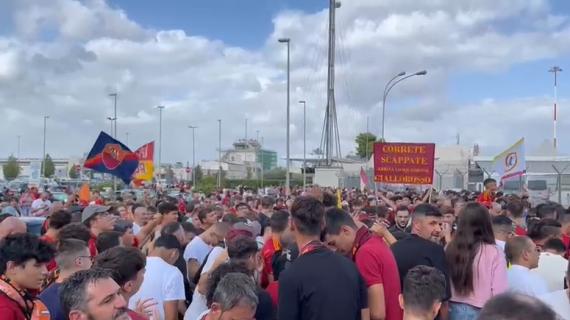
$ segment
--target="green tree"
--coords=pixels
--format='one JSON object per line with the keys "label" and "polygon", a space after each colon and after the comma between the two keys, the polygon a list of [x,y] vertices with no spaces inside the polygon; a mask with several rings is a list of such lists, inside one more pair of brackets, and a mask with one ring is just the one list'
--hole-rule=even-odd
{"label": "green tree", "polygon": [[77,170],[78,165],[73,165],[70,169],[68,174],[69,178],[73,179],[77,179],[79,178],[79,174]]}
{"label": "green tree", "polygon": [[[55,172],[55,166],[51,157],[49,154],[46,154],[44,161],[42,162],[41,171],[44,177],[49,178],[53,176]],[[44,164],[45,166],[45,171],[44,168]]]}
{"label": "green tree", "polygon": [[196,181],[193,183],[197,184],[201,181],[204,175],[201,167],[199,165],[195,167],[195,173],[194,173]]}
{"label": "green tree", "polygon": [[18,177],[21,171],[21,167],[19,166],[18,161],[12,154],[8,159],[7,163],[3,165],[3,170],[4,176],[6,180],[13,180]]}
{"label": "green tree", "polygon": [[213,176],[204,176],[197,185],[197,191],[202,193],[207,194],[211,193],[216,190],[217,186],[217,178]]}
{"label": "green tree", "polygon": [[377,138],[374,134],[367,132],[363,133],[361,133],[357,136],[355,140],[357,148],[356,147],[356,152],[358,156],[362,158],[369,159],[373,152],[373,146],[375,141],[376,143],[376,138]]}
{"label": "green tree", "polygon": [[286,169],[282,168],[276,168],[274,169],[273,169],[264,173],[264,179],[271,180],[284,180],[286,177]]}

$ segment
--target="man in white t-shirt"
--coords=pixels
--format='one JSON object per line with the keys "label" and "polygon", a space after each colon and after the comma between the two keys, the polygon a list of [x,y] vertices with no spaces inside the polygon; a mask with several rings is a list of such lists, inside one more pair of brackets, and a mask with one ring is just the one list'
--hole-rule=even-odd
{"label": "man in white t-shirt", "polygon": [[142,227],[146,225],[152,218],[152,213],[149,214],[146,207],[142,205],[138,204],[134,204],[132,207],[133,215],[133,233],[134,235],[138,235]]}
{"label": "man in white t-shirt", "polygon": [[498,248],[504,253],[505,250],[506,241],[514,236],[514,228],[513,223],[511,219],[502,215],[498,215],[500,216],[493,217],[492,222],[493,231],[495,236],[495,241]]}
{"label": "man in white t-shirt", "polygon": [[547,241],[544,245],[540,257],[538,268],[533,270],[532,271],[539,275],[547,284],[549,292],[564,290],[564,282],[563,280],[567,270],[568,262],[563,256],[566,250],[563,241],[557,238],[554,238]]}
{"label": "man in white t-shirt", "polygon": [[507,242],[505,250],[508,260],[512,263],[511,267],[507,272],[510,291],[526,294],[530,296],[537,297],[548,292],[546,282],[537,274],[530,271],[538,267],[540,254],[536,245],[531,239],[525,236],[518,236],[511,239]]}
{"label": "man in white t-shirt", "polygon": [[158,303],[160,313],[162,320],[178,320],[178,303],[185,300],[185,295],[183,277],[182,273],[173,265],[177,260],[181,247],[179,242],[174,235],[164,235],[156,239],[153,249],[146,260],[146,270],[143,283],[139,291],[130,299],[129,308],[135,309],[136,305],[136,301],[149,299],[151,298]]}
{"label": "man in white t-shirt", "polygon": [[570,263],[568,263],[566,274],[566,283],[569,289],[556,291],[543,295],[539,297],[542,301],[549,305],[558,315],[562,319],[570,319],[570,267]]}
{"label": "man in white t-shirt", "polygon": [[187,263],[188,279],[192,282],[200,267],[214,246],[222,243],[229,229],[229,224],[222,222],[218,222],[198,236],[195,237],[186,247],[184,251],[184,259]]}
{"label": "man in white t-shirt", "polygon": [[51,203],[48,199],[49,195],[47,192],[42,192],[39,198],[33,201],[31,207],[31,212],[33,216],[45,216],[49,214],[49,211],[51,207]]}

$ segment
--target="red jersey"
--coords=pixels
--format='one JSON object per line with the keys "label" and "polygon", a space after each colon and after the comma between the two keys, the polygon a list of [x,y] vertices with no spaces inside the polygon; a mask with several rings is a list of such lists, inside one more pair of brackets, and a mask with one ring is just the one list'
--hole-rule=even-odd
{"label": "red jersey", "polygon": [[2,293],[0,293],[0,314],[2,314],[2,319],[9,320],[26,320],[26,318],[18,303]]}
{"label": "red jersey", "polygon": [[527,231],[523,228],[517,225],[516,227],[515,225],[515,228],[514,233],[518,236],[525,236],[527,235]]}
{"label": "red jersey", "polygon": [[264,245],[261,251],[262,256],[263,260],[264,266],[261,276],[261,286],[264,288],[269,285],[269,275],[273,274],[272,266],[272,262],[276,251],[280,251],[281,249],[280,241],[276,238],[272,238],[271,241],[267,241]]}
{"label": "red jersey", "polygon": [[566,258],[568,259],[570,256],[570,235],[564,234],[562,236],[562,240],[566,248],[566,252],[565,257]]}
{"label": "red jersey", "polygon": [[97,237],[93,235],[91,235],[91,237],[88,242],[88,245],[91,258],[96,256],[98,252],[97,251],[96,243]]}
{"label": "red jersey", "polygon": [[365,282],[367,287],[379,284],[383,285],[384,293],[386,320],[401,320],[403,316],[402,310],[399,306],[398,298],[401,292],[401,288],[399,272],[394,256],[389,248],[381,238],[371,235],[369,231],[366,227],[362,227],[357,232],[353,250],[353,258],[360,273]]}
{"label": "red jersey", "polygon": [[[57,242],[57,240],[52,238],[47,235],[42,235],[44,236],[40,237],[40,240],[53,246],[56,246]],[[47,264],[47,268],[48,272],[51,272],[57,268],[57,265],[55,261],[55,258],[54,258]]]}
{"label": "red jersey", "polygon": [[277,281],[273,281],[275,282],[270,283],[265,290],[270,296],[274,307],[277,308],[278,304],[278,298],[279,286],[279,282]]}

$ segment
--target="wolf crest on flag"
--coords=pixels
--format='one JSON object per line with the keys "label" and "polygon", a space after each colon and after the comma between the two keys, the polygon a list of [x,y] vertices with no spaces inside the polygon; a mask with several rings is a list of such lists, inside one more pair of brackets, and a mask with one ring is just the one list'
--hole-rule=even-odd
{"label": "wolf crest on flag", "polygon": [[133,152],[125,145],[110,136],[104,132],[101,131],[94,145],[85,160],[84,167],[99,172],[111,174],[121,179],[128,185],[132,179],[133,174],[137,168],[139,163],[137,155]]}

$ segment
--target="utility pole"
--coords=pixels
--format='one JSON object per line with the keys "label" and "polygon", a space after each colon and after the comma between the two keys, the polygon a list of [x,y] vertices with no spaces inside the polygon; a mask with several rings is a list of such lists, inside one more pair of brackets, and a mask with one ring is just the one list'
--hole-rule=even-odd
{"label": "utility pole", "polygon": [[290,38],[282,38],[278,40],[281,43],[287,43],[287,96],[286,119],[286,172],[285,193],[287,197],[290,193],[290,42],[291,42]]}
{"label": "utility pole", "polygon": [[307,168],[306,163],[306,100],[302,100],[298,103],[303,104],[303,190],[305,193],[306,189],[306,172]]}
{"label": "utility pole", "polygon": [[558,73],[563,71],[560,67],[556,66],[551,67],[548,71],[554,74],[554,100],[553,121],[553,144],[555,152],[556,155],[557,153],[557,145],[558,147],[557,138],[557,100],[558,102],[557,93],[557,77]]}
{"label": "utility pole", "polygon": [[158,182],[160,185],[161,181],[161,166],[162,146],[162,115],[163,109],[166,107],[162,106],[158,106],[156,107],[159,111],[159,144],[158,163]]}

